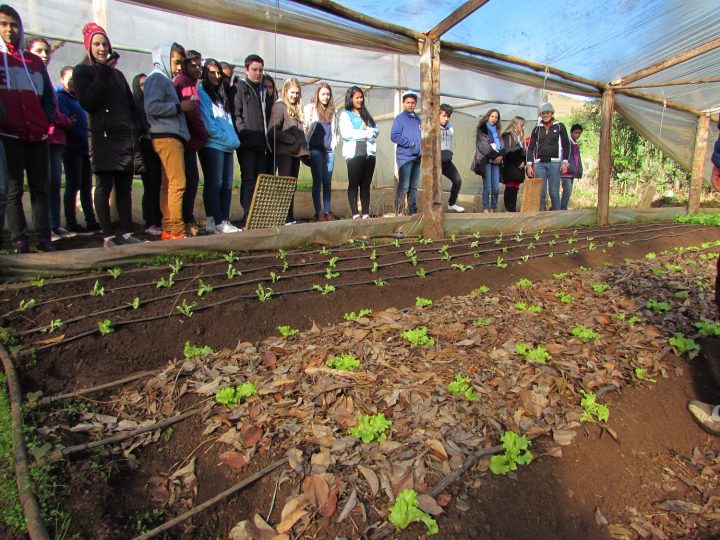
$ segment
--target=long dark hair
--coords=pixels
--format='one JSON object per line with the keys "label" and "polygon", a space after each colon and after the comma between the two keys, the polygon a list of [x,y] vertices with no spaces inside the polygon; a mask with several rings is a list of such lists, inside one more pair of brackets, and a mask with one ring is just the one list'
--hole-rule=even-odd
{"label": "long dark hair", "polygon": [[490,116],[494,111],[498,115],[498,119],[496,125],[497,132],[498,134],[502,133],[501,122],[501,117],[500,113],[498,109],[492,108],[485,113],[482,117],[480,117],[476,131],[480,131],[481,127],[486,126]]}
{"label": "long dark hair", "polygon": [[[345,109],[349,111],[353,111],[354,107],[352,98],[355,93],[359,93],[365,97],[363,90],[357,86],[352,86],[347,90],[345,97]],[[367,109],[363,100],[363,104],[360,110],[360,116],[367,126],[371,127],[375,127],[376,125],[374,120]]]}
{"label": "long dark hair", "polygon": [[[312,103],[314,106],[319,120],[326,123],[330,123],[333,119],[334,113],[333,95],[332,90],[328,83],[324,82],[319,82],[317,86],[312,99]],[[322,89],[327,89],[330,94],[330,100],[327,106],[324,106],[320,103],[319,94]]]}
{"label": "long dark hair", "polygon": [[139,109],[144,109],[143,101],[144,99],[144,93],[140,86],[140,79],[147,76],[143,73],[139,73],[133,78],[132,83],[132,91],[135,102]]}
{"label": "long dark hair", "polygon": [[[201,80],[202,87],[214,103],[221,103],[223,106],[226,112],[230,110],[228,100],[226,95],[225,86],[223,82],[225,75],[219,62],[211,58],[205,60],[202,71]],[[218,87],[216,89],[209,80],[209,68],[212,64],[214,66],[219,70],[220,80]]]}

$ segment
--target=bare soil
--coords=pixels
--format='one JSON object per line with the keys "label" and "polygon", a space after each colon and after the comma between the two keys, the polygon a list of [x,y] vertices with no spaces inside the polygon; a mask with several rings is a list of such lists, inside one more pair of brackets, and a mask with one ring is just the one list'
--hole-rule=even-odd
{"label": "bare soil", "polygon": [[[21,335],[19,363],[24,393],[41,390],[46,396],[116,380],[139,371],[156,369],[181,356],[185,342],[232,349],[240,342],[256,342],[277,333],[276,326],[287,325],[303,330],[340,322],[345,313],[365,307],[377,310],[412,307],[418,295],[432,299],[462,295],[483,284],[500,291],[524,277],[538,282],[560,272],[642,258],[646,254],[720,239],[720,230],[667,223],[544,232],[537,241],[527,232],[521,240],[506,238],[498,245],[492,237],[448,239],[449,262],[438,251],[443,243],[423,244],[416,242],[332,249],[329,255],[317,251],[289,252],[283,260],[278,253],[241,254],[232,266],[243,275],[227,280],[227,261],[186,262],[171,288],[157,288],[156,282],[170,275],[168,265],[124,269],[117,279],[106,273],[46,281],[43,287],[9,287],[0,291],[0,324]],[[608,526],[598,526],[598,512],[611,524],[629,524],[633,515],[652,511],[656,502],[668,498],[668,488],[678,500],[694,488],[678,481],[669,486],[667,464],[692,455],[694,449],[720,451],[719,443],[694,425],[685,407],[689,399],[717,400],[718,388],[712,374],[720,359],[720,341],[709,337],[702,342],[702,355],[691,362],[677,358],[668,359],[670,377],[652,385],[635,387],[607,395],[613,414],[610,425],[618,440],[596,426],[585,428],[559,459],[544,455],[516,474],[499,478],[474,468],[448,490],[451,495],[471,502],[470,510],[451,503],[439,520],[441,538],[609,538]],[[70,538],[128,538],[169,518],[148,493],[148,480],[174,467],[197,449],[201,418],[194,417],[173,426],[172,436],[137,451],[136,470],[128,462],[105,451],[78,456],[63,463],[59,470],[64,485],[58,502],[72,516]],[[274,492],[279,502],[290,490],[288,483],[277,487],[277,475],[270,475],[195,520],[191,538],[224,538],[238,521],[269,512]],[[235,473],[217,466],[217,447],[199,450],[197,505],[279,457],[259,454],[249,466]],[[301,537],[332,538],[339,534],[357,538],[363,527],[339,527],[330,518],[322,518]],[[113,398],[112,390],[58,406],[63,412]],[[110,319],[115,331],[105,337],[96,332],[98,320]],[[275,291],[269,301],[259,302],[256,292],[259,282]],[[714,530],[694,530],[690,537],[711,538],[720,533],[720,521]],[[54,319],[64,320],[63,328],[54,332],[36,331]],[[197,304],[191,317],[181,315],[176,308],[184,301]],[[63,433],[65,445],[87,441],[86,435]],[[341,275],[327,279],[328,258],[341,257],[333,269]],[[332,283],[337,291],[323,296],[312,287]],[[215,287],[207,296],[197,296],[200,280]],[[37,307],[19,313],[16,306],[33,298]],[[414,247],[419,264],[411,265],[405,251]],[[96,281],[106,290],[103,296],[89,295]],[[480,265],[463,273],[449,264]],[[420,528],[412,528],[401,537],[418,538]],[[126,308],[136,297],[141,301],[139,309]],[[421,266],[428,273],[423,280],[415,276]],[[380,267],[372,273],[372,250]],[[507,269],[496,266],[498,256],[508,263]],[[372,282],[379,278],[388,282],[381,288]],[[175,529],[169,537],[183,537],[183,531]],[[271,271],[283,277],[275,283],[270,277]],[[277,504],[272,519],[280,518]]]}

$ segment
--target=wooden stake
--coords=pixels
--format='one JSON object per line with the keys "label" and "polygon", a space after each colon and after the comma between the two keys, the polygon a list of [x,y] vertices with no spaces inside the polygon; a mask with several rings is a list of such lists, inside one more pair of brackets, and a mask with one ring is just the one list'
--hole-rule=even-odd
{"label": "wooden stake", "polygon": [[621,83],[623,86],[644,78],[686,61],[716,48],[720,47],[720,37],[717,37],[691,49],[684,51],[658,63],[654,64],[636,72],[623,77]]}
{"label": "wooden stake", "polygon": [[443,226],[444,216],[440,185],[442,175],[441,164],[439,114],[440,98],[439,70],[440,64],[440,40],[432,40],[428,37],[421,44],[420,67],[422,110],[421,121],[422,169],[421,174],[422,190],[423,233],[424,237],[434,240],[443,239]]}
{"label": "wooden stake", "polygon": [[613,88],[608,88],[603,92],[601,104],[601,125],[599,151],[598,180],[598,192],[597,215],[598,225],[604,226],[609,224],[609,199],[610,183],[612,175],[611,136],[614,102]]}
{"label": "wooden stake", "polygon": [[426,33],[430,39],[437,39],[477,10],[478,9],[488,2],[488,0],[468,0],[449,15],[434,27]]}
{"label": "wooden stake", "polygon": [[700,196],[704,179],[705,164],[710,126],[710,116],[703,116],[698,118],[694,152],[693,157],[690,188],[688,203],[688,214],[697,214],[700,208]]}

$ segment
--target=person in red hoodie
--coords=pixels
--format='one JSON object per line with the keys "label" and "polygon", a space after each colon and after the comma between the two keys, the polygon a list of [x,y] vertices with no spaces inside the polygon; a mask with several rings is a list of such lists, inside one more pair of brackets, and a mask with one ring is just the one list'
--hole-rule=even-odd
{"label": "person in red hoodie", "polygon": [[27,176],[38,249],[42,251],[54,251],[51,241],[51,231],[49,222],[48,179],[49,154],[48,145],[48,130],[55,117],[56,99],[47,71],[41,59],[32,54],[25,54],[22,48],[24,33],[21,19],[17,11],[4,3],[0,8],[0,51],[3,57],[0,63],[0,96],[6,112],[5,118],[0,125],[0,136],[7,155],[8,175],[8,184],[6,217],[15,253],[29,253],[27,225],[22,202],[24,177]]}
{"label": "person in red hoodie", "polygon": [[[194,215],[194,207],[199,183],[198,158],[198,152],[205,146],[208,136],[199,107],[185,113],[191,137],[185,148],[185,163],[186,185],[182,205],[183,223],[184,221],[187,236],[197,236],[198,230]],[[198,51],[188,50],[180,73],[173,78],[173,82],[181,102],[190,100],[199,102],[199,96],[197,88],[197,83],[201,77],[202,67],[202,56]]]}
{"label": "person in red hoodie", "polygon": [[[77,235],[61,227],[61,191],[62,169],[62,158],[67,142],[66,130],[73,128],[74,120],[61,112],[58,105],[54,121],[50,126],[48,139],[49,147],[49,201],[50,223],[52,232],[51,240],[55,241],[64,238],[70,238]],[[25,50],[39,57],[47,68],[51,60],[52,52],[49,42],[45,38],[35,37],[25,45]]]}

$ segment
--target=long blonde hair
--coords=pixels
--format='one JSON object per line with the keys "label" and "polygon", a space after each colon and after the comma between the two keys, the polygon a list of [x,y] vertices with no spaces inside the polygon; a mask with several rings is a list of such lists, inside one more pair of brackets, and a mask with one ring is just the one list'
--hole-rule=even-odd
{"label": "long blonde hair", "polygon": [[[304,117],[302,103],[302,90],[299,82],[296,78],[292,77],[284,81],[281,89],[279,101],[282,101],[287,107],[289,116],[301,122],[304,122]],[[299,92],[299,96],[298,103],[294,105],[289,102],[288,95],[288,90],[293,87],[297,88]]]}
{"label": "long blonde hair", "polygon": [[522,142],[524,137],[524,133],[525,119],[519,116],[515,116],[509,123],[503,133],[509,133],[513,138],[516,142]]}

